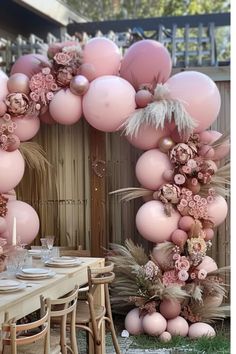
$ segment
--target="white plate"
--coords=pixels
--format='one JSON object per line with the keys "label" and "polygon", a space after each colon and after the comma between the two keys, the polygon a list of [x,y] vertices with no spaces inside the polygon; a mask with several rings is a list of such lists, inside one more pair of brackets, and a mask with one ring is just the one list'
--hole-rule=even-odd
{"label": "white plate", "polygon": [[49,269],[48,273],[44,274],[30,274],[24,273],[20,271],[16,273],[16,277],[21,279],[30,280],[42,280],[54,277],[56,274],[57,273]]}
{"label": "white plate", "polygon": [[67,262],[54,262],[50,260],[46,261],[45,260],[45,265],[51,267],[75,267],[80,266],[83,262],[81,261],[71,262],[65,263]]}
{"label": "white plate", "polygon": [[14,280],[8,279],[0,279],[0,288],[10,287],[14,287],[19,285],[21,283],[19,282]]}
{"label": "white plate", "polygon": [[7,288],[3,290],[4,289],[0,289],[0,293],[2,294],[14,292],[22,290],[26,288],[26,284],[24,283],[18,283],[20,284],[16,287],[13,287]]}
{"label": "white plate", "polygon": [[30,274],[33,275],[37,274],[38,276],[38,274],[43,275],[48,274],[48,270],[47,269],[39,268],[22,268],[21,271],[26,274]]}
{"label": "white plate", "polygon": [[50,262],[61,263],[73,263],[78,262],[78,258],[76,257],[64,256],[60,256],[62,257],[54,257],[50,259]]}

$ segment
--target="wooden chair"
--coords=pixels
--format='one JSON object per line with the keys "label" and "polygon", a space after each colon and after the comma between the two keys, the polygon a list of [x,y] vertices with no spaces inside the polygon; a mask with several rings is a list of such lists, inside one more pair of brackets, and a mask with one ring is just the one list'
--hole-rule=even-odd
{"label": "wooden chair", "polygon": [[[94,346],[94,350],[95,354],[99,352],[102,343],[105,342],[105,338],[101,337],[101,327],[103,322],[107,321],[108,327],[111,332],[114,347],[117,354],[121,354],[121,353],[116,335],[112,316],[109,293],[109,284],[114,280],[115,276],[113,271],[114,265],[113,263],[109,262],[102,268],[92,269],[88,266],[88,282],[87,301],[78,301],[77,307],[76,320],[76,327],[85,330],[90,334],[93,339]],[[104,287],[105,306],[99,306],[95,304],[95,299],[94,295],[98,287]]]}
{"label": "wooden chair", "polygon": [[[55,300],[49,299],[49,298],[45,300],[42,295],[40,298],[41,300],[41,308],[43,312],[45,311],[44,304],[46,303],[50,311],[50,315],[51,323],[60,323],[60,333],[57,332],[57,335],[60,339],[61,353],[66,354],[68,349],[72,354],[78,354],[78,349],[77,345],[76,332],[75,322],[76,316],[76,308],[79,288],[75,285],[75,289],[64,297]],[[70,340],[70,345],[68,345],[66,336],[66,332],[67,322],[68,316],[70,316],[69,326]]]}
{"label": "wooden chair", "polygon": [[16,324],[16,322],[7,323],[3,324],[2,329],[3,340],[2,341],[3,345],[3,349],[2,353],[5,354],[59,354],[61,353],[60,349],[59,340],[56,344],[55,337],[49,336],[50,322],[49,311],[50,313],[48,306],[45,313],[39,320],[25,324]]}

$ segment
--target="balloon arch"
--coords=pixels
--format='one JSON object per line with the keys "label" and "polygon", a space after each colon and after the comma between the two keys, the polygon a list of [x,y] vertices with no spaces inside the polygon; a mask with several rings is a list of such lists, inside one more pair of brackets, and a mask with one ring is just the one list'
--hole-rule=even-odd
{"label": "balloon arch", "polygon": [[[132,334],[145,333],[160,336],[160,340],[169,340],[172,334],[194,337],[215,334],[214,330],[207,322],[224,316],[224,309],[221,305],[225,292],[216,263],[206,253],[214,236],[214,228],[223,222],[227,213],[226,193],[229,174],[229,164],[219,168],[219,161],[229,154],[229,138],[216,131],[207,130],[216,119],[220,109],[221,99],[217,86],[207,75],[193,71],[182,72],[170,77],[172,68],[170,55],[162,44],[153,40],[142,40],[132,45],[122,57],[118,47],[107,38],[93,38],[82,49],[76,41],[52,44],[48,51],[48,58],[38,54],[27,54],[19,58],[12,67],[9,78],[0,71],[0,237],[11,243],[12,228],[14,216],[23,242],[31,244],[39,230],[39,218],[34,209],[26,203],[16,200],[14,189],[23,177],[25,165],[23,157],[18,149],[21,142],[29,140],[36,135],[41,123],[50,124],[55,122],[66,125],[75,124],[83,116],[92,127],[104,132],[123,131],[131,144],[145,151],[138,160],[136,166],[136,176],[142,188],[130,188],[114,191],[128,200],[138,197],[145,197],[146,202],[140,207],[136,216],[136,225],[139,232],[144,238],[157,244],[149,257],[127,239],[126,246],[113,245],[114,253],[111,257],[116,264],[117,276],[112,291],[118,293],[119,283],[127,277],[127,288],[121,295],[123,301],[137,307],[128,312],[125,323],[127,330]],[[142,261],[134,256],[137,249],[142,255]],[[133,292],[128,290],[130,282],[134,282]]]}

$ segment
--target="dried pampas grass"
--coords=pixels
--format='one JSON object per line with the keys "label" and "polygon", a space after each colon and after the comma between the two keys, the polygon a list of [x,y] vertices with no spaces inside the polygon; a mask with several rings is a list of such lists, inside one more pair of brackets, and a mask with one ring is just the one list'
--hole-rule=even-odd
{"label": "dried pampas grass", "polygon": [[109,194],[112,195],[116,195],[121,196],[120,201],[123,201],[128,202],[128,201],[142,197],[149,197],[153,195],[153,191],[145,188],[127,187],[129,188],[124,188],[110,192]]}

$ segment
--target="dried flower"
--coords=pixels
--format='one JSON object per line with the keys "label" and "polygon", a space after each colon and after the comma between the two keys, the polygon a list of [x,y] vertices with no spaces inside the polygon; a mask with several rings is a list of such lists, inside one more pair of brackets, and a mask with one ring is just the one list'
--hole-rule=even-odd
{"label": "dried flower", "polygon": [[178,143],[180,144],[175,145],[170,152],[170,159],[172,163],[185,164],[191,159],[194,157],[195,153],[187,144],[183,143]]}
{"label": "dried flower", "polygon": [[164,272],[162,279],[162,281],[165,286],[169,286],[174,284],[181,285],[185,285],[185,282],[179,279],[178,276],[178,275],[175,270],[172,270]]}
{"label": "dried flower", "polygon": [[158,194],[158,196],[160,200],[164,203],[166,203],[177,204],[179,201],[180,193],[180,189],[179,187],[172,184],[165,184],[159,189]]}
{"label": "dried flower", "polygon": [[160,271],[159,267],[152,261],[151,260],[149,261],[143,266],[145,274],[145,278],[151,280],[155,278],[159,275]]}
{"label": "dried flower", "polygon": [[58,85],[63,87],[68,86],[73,76],[73,72],[72,68],[68,67],[64,67],[59,69],[56,75],[57,83]]}
{"label": "dried flower", "polygon": [[64,52],[59,52],[55,54],[53,58],[55,62],[59,65],[63,65],[64,66],[69,64],[72,59],[70,55],[68,53]]}
{"label": "dried flower", "polygon": [[181,185],[185,183],[186,179],[182,174],[177,174],[174,176],[174,180],[177,185]]}
{"label": "dried flower", "polygon": [[196,253],[200,253],[205,255],[207,247],[206,248],[206,243],[204,239],[200,237],[196,237],[198,238],[192,238],[187,240],[188,248],[188,250],[189,254]]}
{"label": "dried flower", "polygon": [[181,256],[177,261],[176,259],[175,265],[176,269],[180,270],[184,270],[188,271],[190,267],[190,264],[188,260],[185,256]]}
{"label": "dried flower", "polygon": [[26,113],[29,106],[29,100],[28,96],[23,93],[11,93],[7,95],[5,102],[7,106],[7,110],[11,115],[16,116],[22,115]]}
{"label": "dried flower", "polygon": [[204,269],[200,269],[198,272],[198,276],[197,274],[198,278],[198,279],[202,280],[206,278],[207,274],[207,271]]}
{"label": "dried flower", "polygon": [[0,195],[0,215],[1,217],[5,217],[7,213],[7,206],[8,198],[7,198],[1,194]]}
{"label": "dried flower", "polygon": [[179,280],[184,282],[187,281],[188,277],[189,279],[189,275],[187,271],[183,269],[178,272],[178,276]]}

